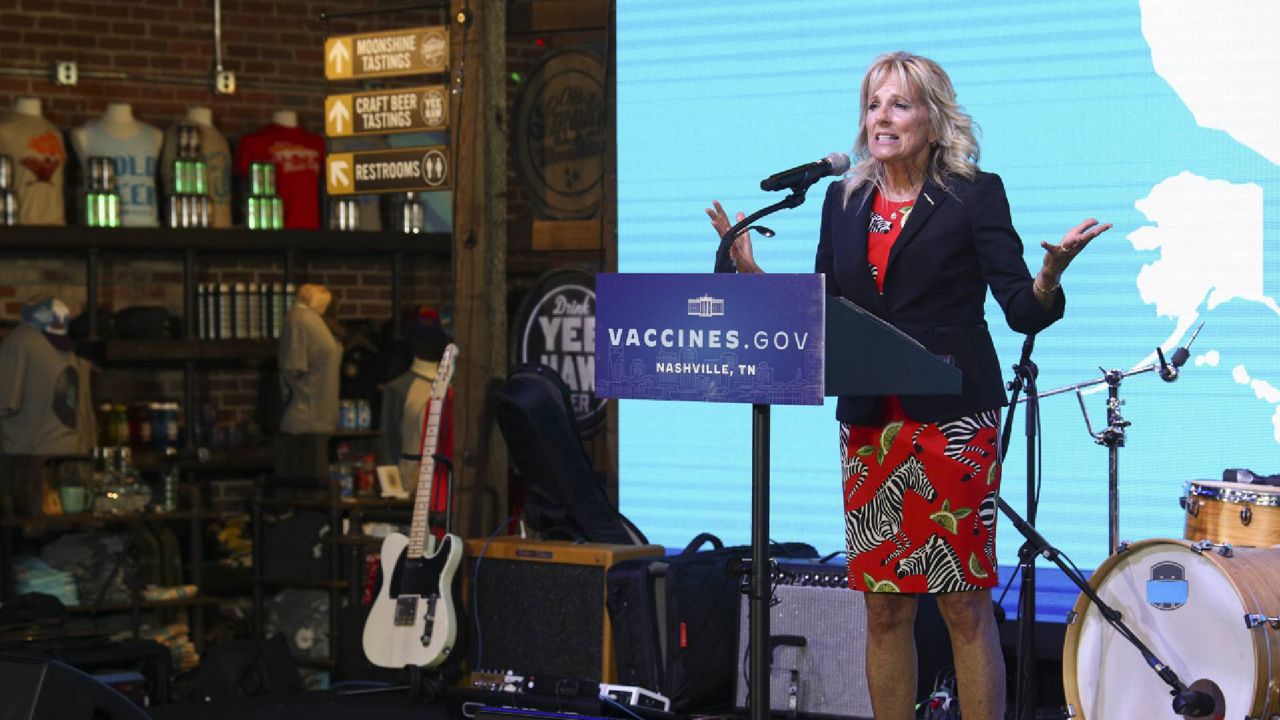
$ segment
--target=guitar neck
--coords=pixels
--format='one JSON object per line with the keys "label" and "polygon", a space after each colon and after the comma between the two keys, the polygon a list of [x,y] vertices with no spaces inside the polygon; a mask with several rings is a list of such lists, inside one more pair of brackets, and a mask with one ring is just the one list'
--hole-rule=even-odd
{"label": "guitar neck", "polygon": [[438,451],[439,425],[444,398],[437,399],[433,397],[430,401],[430,408],[422,446],[422,456],[419,469],[417,490],[415,498],[408,550],[410,557],[420,557],[425,553],[427,535],[430,529],[430,507],[433,491],[435,461],[433,456]]}

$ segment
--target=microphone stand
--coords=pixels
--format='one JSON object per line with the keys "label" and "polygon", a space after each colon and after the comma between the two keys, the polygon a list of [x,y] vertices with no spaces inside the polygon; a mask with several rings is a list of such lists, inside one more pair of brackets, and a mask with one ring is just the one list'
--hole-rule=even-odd
{"label": "microphone stand", "polygon": [[716,254],[714,273],[732,273],[737,271],[729,252],[734,240],[751,226],[756,220],[783,209],[789,209],[797,207],[805,202],[805,194],[816,179],[808,183],[791,188],[791,193],[778,202],[768,206],[751,214],[733,226],[721,237],[721,241]]}
{"label": "microphone stand", "polygon": [[[749,649],[748,678],[749,685],[748,704],[751,720],[768,720],[772,711],[769,697],[770,631],[770,599],[772,594],[770,585],[769,526],[770,405],[757,403],[752,405],[752,498],[751,521],[751,563],[745,580],[748,590]],[[790,187],[791,193],[778,202],[753,213],[737,223],[724,233],[716,254],[715,273],[735,273],[736,267],[728,252],[734,240],[755,221],[778,210],[797,207],[804,202],[807,190],[818,178]]]}
{"label": "microphone stand", "polygon": [[[1018,685],[1014,710],[1022,709],[1021,719],[1034,720],[1036,707],[1037,655],[1035,640],[1036,606],[1036,579],[1035,558],[1040,549],[1027,542],[1019,550],[1022,578],[1019,595],[1017,657],[1017,671]],[[1027,521],[1032,527],[1036,520],[1038,501],[1036,482],[1036,441],[1039,407],[1036,381],[1038,369],[1030,357],[1034,346],[1035,334],[1028,334],[1024,342],[1019,362],[1013,366],[1014,378],[1007,387],[1011,390],[1011,410],[1005,420],[999,458],[1003,461],[1008,449],[1018,396],[1025,386],[1027,411],[1025,415],[1026,455],[1026,503]],[[1010,512],[1001,498],[1000,504],[1006,513]]]}

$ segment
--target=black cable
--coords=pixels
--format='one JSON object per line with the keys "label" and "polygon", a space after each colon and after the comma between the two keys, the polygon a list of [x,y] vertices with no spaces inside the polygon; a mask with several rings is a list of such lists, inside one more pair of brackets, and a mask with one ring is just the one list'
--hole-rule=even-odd
{"label": "black cable", "polygon": [[617,708],[635,720],[643,720],[645,719],[630,708],[616,701],[607,695],[602,694],[598,697],[603,701]]}

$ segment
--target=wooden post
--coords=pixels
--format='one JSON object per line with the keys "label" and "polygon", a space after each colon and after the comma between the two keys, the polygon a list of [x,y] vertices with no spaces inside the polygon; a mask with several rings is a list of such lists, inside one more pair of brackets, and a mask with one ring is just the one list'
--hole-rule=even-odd
{"label": "wooden post", "polygon": [[[603,272],[618,272],[618,246],[617,148],[616,59],[616,3],[609,2],[605,31],[607,40],[605,98],[605,148],[602,214]],[[605,451],[608,456],[607,466],[616,469],[616,473],[608,475],[608,491],[616,506],[620,497],[619,432],[618,400],[608,400],[605,429]]]}
{"label": "wooden post", "polygon": [[[464,538],[488,536],[507,515],[508,462],[506,449],[494,420],[492,391],[505,379],[508,367],[506,264],[507,250],[506,211],[507,127],[504,94],[506,58],[506,3],[453,0],[451,87],[455,104],[451,133],[455,164],[454,269],[454,338],[461,351],[455,377],[455,528]],[[458,14],[465,10],[471,14],[467,24],[457,23]]]}

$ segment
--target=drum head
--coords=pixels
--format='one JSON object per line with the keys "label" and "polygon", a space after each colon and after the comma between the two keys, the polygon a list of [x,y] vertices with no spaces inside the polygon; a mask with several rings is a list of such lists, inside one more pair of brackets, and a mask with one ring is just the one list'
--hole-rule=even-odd
{"label": "drum head", "polygon": [[[1152,540],[1139,543],[1108,559],[1098,570],[1091,583],[1103,601],[1121,613],[1124,623],[1188,685],[1207,680],[1215,684],[1225,700],[1210,717],[1241,718],[1254,715],[1255,691],[1267,681],[1259,675],[1259,658],[1255,650],[1255,636],[1245,626],[1246,603],[1214,555],[1203,556],[1191,551],[1186,543],[1172,540]],[[1064,649],[1064,682],[1067,701],[1075,707],[1075,717],[1096,720],[1131,718],[1179,720],[1183,716],[1173,713],[1170,689],[1150,668],[1136,649],[1102,618],[1097,608],[1082,595],[1075,606],[1076,620],[1067,630]],[[1195,688],[1209,687],[1201,682]]]}

